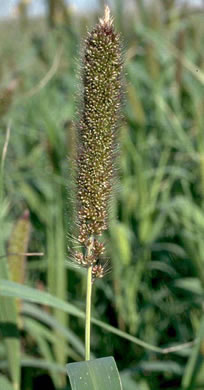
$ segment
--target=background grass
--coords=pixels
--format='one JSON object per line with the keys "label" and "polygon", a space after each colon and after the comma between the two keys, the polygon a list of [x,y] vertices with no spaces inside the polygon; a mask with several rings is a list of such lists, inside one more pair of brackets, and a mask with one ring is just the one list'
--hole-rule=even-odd
{"label": "background grass", "polygon": [[[93,316],[121,331],[126,332],[158,347],[168,347],[197,339],[195,344],[173,353],[159,354],[117,336],[101,327],[92,326],[92,357],[114,356],[120,370],[125,390],[192,389],[204,389],[204,341],[203,308],[204,286],[204,113],[203,100],[204,66],[203,60],[204,46],[203,10],[187,6],[177,7],[176,1],[153,1],[147,4],[141,0],[135,1],[130,13],[128,4],[118,0],[112,6],[115,22],[122,35],[125,57],[125,80],[124,117],[120,132],[121,151],[118,166],[116,189],[110,212],[110,228],[106,235],[107,255],[110,259],[111,271],[107,277],[95,284],[93,295]],[[17,256],[14,261],[27,263],[23,283],[35,290],[16,289],[12,296],[19,296],[21,303],[4,291],[8,285],[2,284],[5,295],[0,296],[0,327],[1,331],[0,354],[0,388],[28,390],[44,386],[48,389],[67,389],[65,370],[65,363],[84,359],[84,321],[78,311],[85,309],[85,274],[69,262],[69,247],[73,246],[73,214],[71,190],[71,158],[73,151],[73,121],[77,116],[77,104],[80,43],[86,32],[96,21],[98,16],[90,12],[80,15],[63,8],[61,0],[56,11],[50,2],[47,17],[33,20],[27,18],[25,8],[20,10],[19,19],[14,21],[1,21],[0,68],[0,141],[1,159],[0,252],[1,258],[0,277],[20,283],[11,267],[12,257],[4,257],[9,248],[14,248],[14,229],[25,211],[29,209],[31,229],[28,245],[22,249],[22,241],[26,241],[25,232],[19,232],[15,252],[43,252],[44,256]],[[67,301],[71,306],[64,308],[60,301]],[[49,298],[45,292],[52,294],[55,298]]]}

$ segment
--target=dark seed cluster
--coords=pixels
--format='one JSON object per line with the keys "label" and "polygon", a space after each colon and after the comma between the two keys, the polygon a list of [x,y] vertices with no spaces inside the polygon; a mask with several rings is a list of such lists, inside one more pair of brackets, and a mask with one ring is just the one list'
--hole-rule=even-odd
{"label": "dark seed cluster", "polygon": [[[95,237],[100,236],[107,227],[108,206],[113,184],[113,169],[116,146],[117,127],[121,102],[121,71],[122,67],[120,43],[119,35],[114,30],[108,7],[106,9],[104,18],[99,22],[88,36],[85,42],[85,48],[83,66],[83,104],[81,118],[78,127],[78,140],[77,171],[76,179],[77,189],[78,218],[79,232],[78,240],[86,249],[89,245],[90,237],[94,237],[93,247],[88,257],[86,255],[76,254],[76,260],[82,265],[88,266],[95,264],[104,251],[104,246]],[[96,265],[94,265],[95,275],[103,274],[101,269],[96,271]]]}

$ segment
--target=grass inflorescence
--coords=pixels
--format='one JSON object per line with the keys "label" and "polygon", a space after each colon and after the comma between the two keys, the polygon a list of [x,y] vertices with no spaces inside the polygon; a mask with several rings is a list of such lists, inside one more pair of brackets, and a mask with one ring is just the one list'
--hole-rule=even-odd
{"label": "grass inflorescence", "polygon": [[113,188],[114,163],[117,147],[117,131],[120,115],[122,88],[121,81],[122,63],[120,38],[119,34],[115,32],[110,14],[109,8],[106,7],[104,16],[88,35],[85,44],[83,59],[82,75],[83,83],[83,92],[81,116],[78,126],[78,135],[76,165],[76,187],[77,207],[78,225],[79,229],[78,240],[84,248],[84,252],[76,252],[75,257],[76,261],[83,266],[91,266],[94,264],[93,274],[94,278],[103,276],[104,272],[104,268],[100,265],[96,264],[98,260],[103,254],[105,249],[103,243],[99,242],[97,238],[107,229],[108,209],[110,198]]}

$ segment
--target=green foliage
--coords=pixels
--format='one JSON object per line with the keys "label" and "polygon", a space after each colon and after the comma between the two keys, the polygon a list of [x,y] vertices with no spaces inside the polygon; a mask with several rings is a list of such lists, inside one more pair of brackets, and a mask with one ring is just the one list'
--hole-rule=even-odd
{"label": "green foliage", "polygon": [[[11,378],[14,390],[20,390],[20,336],[18,328],[17,319],[17,307],[14,298],[0,296],[0,304],[1,308],[0,315],[0,334],[5,346],[8,362],[9,373]],[[0,264],[0,279],[9,279],[8,267],[5,258],[2,258]]]}
{"label": "green foliage", "polygon": [[[137,9],[128,14],[122,1],[116,1],[115,21],[124,38],[125,55],[126,91],[124,114],[120,135],[121,152],[118,161],[118,177],[110,207],[110,227],[105,237],[110,271],[106,279],[100,280],[93,290],[93,314],[92,357],[115,356],[125,390],[164,390],[198,390],[204,388],[203,365],[203,345],[204,247],[204,190],[203,39],[202,12],[186,7],[177,8],[174,1],[153,1],[146,7],[146,1],[136,0]],[[85,18],[69,10],[69,19],[54,16],[55,28],[49,29],[45,19],[28,20],[23,32],[17,21],[1,22],[0,67],[1,88],[0,93],[0,163],[1,167],[0,180],[0,276],[1,330],[7,321],[11,322],[15,337],[5,337],[1,331],[0,348],[0,388],[32,389],[32,379],[44,373],[49,373],[57,390],[66,389],[65,363],[84,360],[84,310],[85,274],[70,263],[70,252],[77,251],[73,228],[74,213],[72,207],[72,166],[70,159],[75,151],[72,122],[78,116],[75,103],[77,91],[76,66],[81,38],[85,33],[85,25],[92,26],[94,16]],[[27,270],[24,286],[12,283],[8,271],[7,251],[12,229],[26,208],[30,210],[31,234],[28,252],[44,252],[44,257],[26,257]],[[196,339],[197,343],[169,354],[161,353],[161,348],[167,348]],[[15,298],[21,298],[20,323],[17,317]]]}

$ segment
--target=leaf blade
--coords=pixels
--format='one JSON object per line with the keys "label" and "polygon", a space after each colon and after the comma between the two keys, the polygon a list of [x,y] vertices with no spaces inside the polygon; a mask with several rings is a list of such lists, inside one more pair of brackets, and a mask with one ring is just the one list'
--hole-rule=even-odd
{"label": "leaf blade", "polygon": [[72,390],[102,390],[106,389],[115,390],[122,390],[122,385],[117,367],[115,361],[113,357],[105,357],[107,358],[102,358],[88,361],[75,363],[71,363],[67,365],[67,370],[71,385]]}

